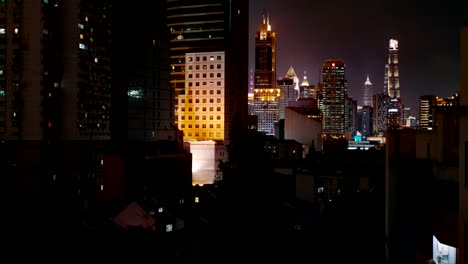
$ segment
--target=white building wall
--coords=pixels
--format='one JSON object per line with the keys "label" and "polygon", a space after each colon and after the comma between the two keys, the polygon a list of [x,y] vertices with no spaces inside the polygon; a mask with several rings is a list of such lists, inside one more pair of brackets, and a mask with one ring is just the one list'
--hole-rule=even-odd
{"label": "white building wall", "polygon": [[[295,140],[309,148],[314,141],[315,149],[318,151],[322,149],[322,124],[318,121],[298,113],[293,110],[289,108],[285,108],[285,118],[284,133],[285,139],[290,139]],[[306,152],[307,148],[304,148]]]}

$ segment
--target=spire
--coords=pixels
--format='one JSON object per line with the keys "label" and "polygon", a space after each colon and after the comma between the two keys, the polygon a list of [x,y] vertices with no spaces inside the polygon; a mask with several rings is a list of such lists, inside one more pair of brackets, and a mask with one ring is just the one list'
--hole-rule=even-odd
{"label": "spire", "polygon": [[370,83],[369,75],[367,73],[367,78],[365,82],[365,85],[372,85],[371,81]]}
{"label": "spire", "polygon": [[262,23],[265,24],[266,24],[265,13],[265,8],[263,9],[262,18]]}
{"label": "spire", "polygon": [[292,66],[290,66],[290,67],[286,74],[286,77],[292,78],[296,76],[297,76]]}

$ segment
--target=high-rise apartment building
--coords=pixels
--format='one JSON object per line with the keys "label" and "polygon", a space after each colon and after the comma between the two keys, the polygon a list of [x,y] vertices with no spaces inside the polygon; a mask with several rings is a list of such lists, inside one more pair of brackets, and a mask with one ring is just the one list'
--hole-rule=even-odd
{"label": "high-rise apartment building", "polygon": [[275,135],[275,128],[276,124],[279,120],[280,112],[280,90],[276,88],[276,32],[272,31],[271,25],[268,17],[263,16],[262,23],[255,36],[255,78],[254,101],[254,113],[257,117],[258,123],[258,131],[266,133],[268,135]]}
{"label": "high-rise apartment building", "polygon": [[9,153],[8,159],[3,160],[2,175],[13,175],[19,191],[25,195],[31,195],[38,198],[54,190],[54,194],[61,194],[74,201],[94,195],[100,190],[104,145],[111,137],[110,123],[111,115],[111,74],[110,57],[111,35],[111,5],[108,1],[69,0],[65,1],[0,1],[0,138],[2,145],[0,150]]}
{"label": "high-rise apartment building", "polygon": [[4,140],[53,140],[57,139],[72,140],[110,139],[110,115],[111,111],[110,68],[109,48],[110,42],[110,7],[106,1],[100,2],[73,0],[75,1],[2,1],[0,11],[3,18],[0,22],[0,38],[3,42],[0,80],[1,82],[0,99],[2,103],[0,129],[0,137]]}
{"label": "high-rise apartment building", "polygon": [[323,117],[322,121],[323,129],[322,133],[325,138],[340,138],[344,136],[348,128],[347,115],[348,117],[348,110],[346,107],[348,98],[347,97],[347,82],[345,78],[345,63],[340,59],[327,59],[323,65]]}

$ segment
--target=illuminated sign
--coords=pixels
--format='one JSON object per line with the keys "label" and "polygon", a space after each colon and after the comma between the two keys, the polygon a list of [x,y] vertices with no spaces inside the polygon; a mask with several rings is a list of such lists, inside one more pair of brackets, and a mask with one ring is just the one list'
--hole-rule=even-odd
{"label": "illuminated sign", "polygon": [[390,108],[392,109],[388,109],[388,112],[398,112],[398,109],[394,108]]}
{"label": "illuminated sign", "polygon": [[389,46],[391,50],[397,50],[398,48],[398,41],[395,39],[390,39]]}

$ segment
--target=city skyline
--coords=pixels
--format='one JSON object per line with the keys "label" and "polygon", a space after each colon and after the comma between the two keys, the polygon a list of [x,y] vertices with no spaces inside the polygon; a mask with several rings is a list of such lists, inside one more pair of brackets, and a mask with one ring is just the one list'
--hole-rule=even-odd
{"label": "city skyline", "polygon": [[255,31],[261,22],[262,14],[269,16],[272,29],[276,31],[278,39],[277,50],[277,79],[285,75],[291,65],[302,79],[305,70],[311,84],[318,83],[321,66],[327,58],[342,58],[347,68],[348,93],[362,105],[364,84],[368,75],[374,86],[373,93],[383,91],[384,74],[388,51],[388,41],[393,38],[399,41],[401,95],[404,106],[412,108],[412,116],[417,116],[419,96],[430,94],[447,97],[459,91],[460,68],[459,35],[461,26],[468,21],[468,16],[458,1],[450,0],[442,6],[424,2],[424,7],[415,3],[408,3],[398,0],[389,3],[385,2],[365,0],[358,4],[341,1],[330,3],[313,3],[303,0],[296,0],[287,3],[258,0],[250,2],[250,58],[249,67],[253,69],[253,43]]}

